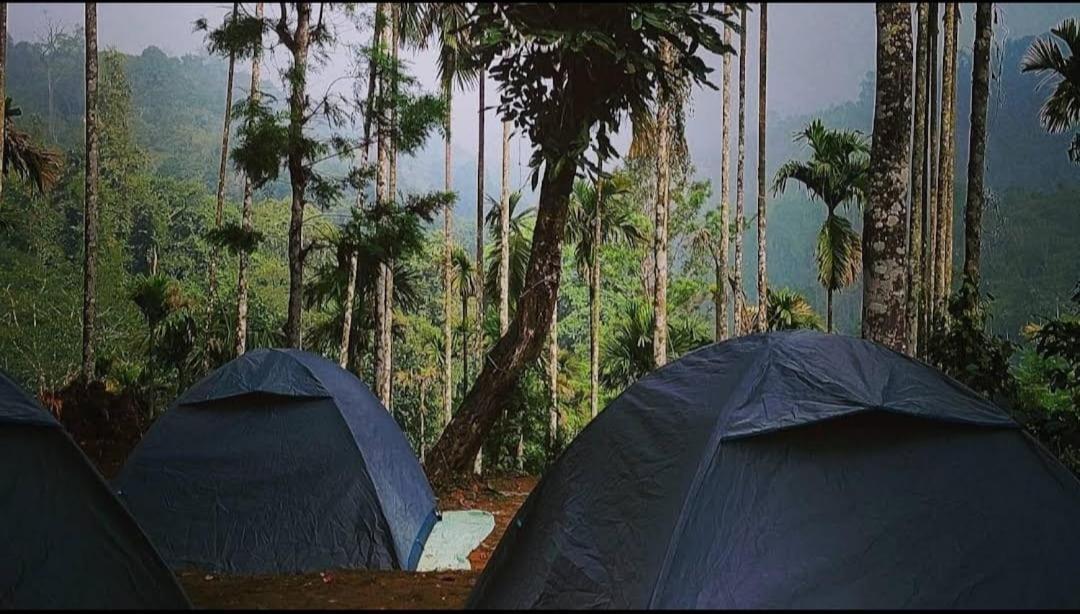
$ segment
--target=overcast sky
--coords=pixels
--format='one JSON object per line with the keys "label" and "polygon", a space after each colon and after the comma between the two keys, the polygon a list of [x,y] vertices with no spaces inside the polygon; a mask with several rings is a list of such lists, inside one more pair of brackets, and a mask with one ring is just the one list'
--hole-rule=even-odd
{"label": "overcast sky", "polygon": [[[855,98],[865,75],[874,68],[875,33],[873,4],[774,4],[769,10],[768,113],[782,115],[799,113]],[[98,3],[99,47],[113,46],[128,53],[138,53],[152,44],[173,55],[203,52],[203,34],[193,30],[193,21],[206,16],[211,24],[219,23],[231,8],[231,3],[183,4],[128,4]],[[1017,37],[1044,33],[1067,16],[1080,15],[1080,7],[1067,4],[1020,4],[1000,3],[996,37]],[[9,32],[14,41],[38,39],[50,22],[72,29],[83,24],[83,4],[14,4],[9,4]],[[470,150],[476,134],[477,112],[474,92],[460,93],[454,104],[453,125],[455,135],[474,135],[459,147]],[[752,10],[749,18],[748,65],[748,108],[755,114],[758,35],[757,10]],[[718,94],[698,92],[694,95],[692,126],[718,117]],[[435,88],[435,65],[431,52],[413,56],[413,70],[429,90]],[[312,81],[321,88],[348,69],[351,61],[343,50]],[[367,41],[370,33],[357,30],[346,18],[336,19],[341,42]],[[961,47],[971,49],[973,4],[962,4]],[[498,148],[500,128],[491,114],[486,137],[489,147]],[[496,100],[495,83],[488,81],[488,104]],[[280,56],[271,61],[272,68],[281,68],[286,60]],[[268,14],[275,14],[277,3],[267,3]],[[720,61],[712,57],[718,80]],[[696,135],[690,131],[691,146]],[[499,155],[494,148],[489,155]]]}

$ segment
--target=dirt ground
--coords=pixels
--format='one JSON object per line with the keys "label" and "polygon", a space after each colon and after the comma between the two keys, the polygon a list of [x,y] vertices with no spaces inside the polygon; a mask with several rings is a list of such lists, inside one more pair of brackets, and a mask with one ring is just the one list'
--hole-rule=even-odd
{"label": "dirt ground", "polygon": [[290,609],[457,609],[462,607],[477,578],[513,516],[537,482],[537,478],[528,476],[494,477],[456,490],[439,499],[439,509],[481,509],[493,513],[495,521],[495,529],[469,557],[473,568],[469,571],[415,573],[395,571],[331,570],[311,574],[280,576],[223,576],[192,572],[181,573],[179,577],[191,601],[197,608]]}

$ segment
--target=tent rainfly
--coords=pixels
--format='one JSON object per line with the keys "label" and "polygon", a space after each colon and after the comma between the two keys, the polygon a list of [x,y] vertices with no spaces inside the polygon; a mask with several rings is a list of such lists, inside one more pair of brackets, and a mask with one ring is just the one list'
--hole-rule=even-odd
{"label": "tent rainfly", "polygon": [[300,350],[259,349],[248,353],[219,368],[188,390],[158,419],[131,455],[114,482],[117,492],[174,569],[193,569],[241,574],[300,573],[332,568],[394,569],[414,570],[437,515],[432,490],[411,448],[394,419],[359,379],[330,361]]}
{"label": "tent rainfly", "polygon": [[1080,482],[1001,410],[934,368],[864,340],[810,331],[748,336],[702,348],[650,374],[630,387],[581,433],[539,483],[511,523],[468,600],[471,608],[1080,608]]}
{"label": "tent rainfly", "polygon": [[186,609],[191,606],[177,581],[142,531],[109,489],[108,485],[60,424],[6,375],[0,372],[0,507],[3,511],[0,527],[0,609]]}

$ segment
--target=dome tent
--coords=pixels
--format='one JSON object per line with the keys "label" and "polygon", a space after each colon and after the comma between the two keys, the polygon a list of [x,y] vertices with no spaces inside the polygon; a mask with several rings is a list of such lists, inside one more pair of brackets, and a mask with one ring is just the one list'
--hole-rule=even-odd
{"label": "dome tent", "polygon": [[434,497],[424,473],[397,423],[361,381],[331,361],[299,350],[258,349],[219,368],[188,390],[159,418],[130,456],[113,485],[171,566],[241,574],[306,572],[331,568],[414,569],[436,517]]}
{"label": "dome tent", "polygon": [[800,608],[1080,607],[1080,524],[1080,482],[1030,438],[1005,413],[935,369],[867,341],[810,331],[749,336],[709,346],[650,374],[629,388],[578,436],[539,483],[511,523],[467,603],[472,608]]}
{"label": "dome tent", "polygon": [[142,531],[114,496],[84,454],[56,420],[4,374],[0,373],[0,503],[3,521],[0,532],[0,608],[185,609],[191,607],[180,586]]}

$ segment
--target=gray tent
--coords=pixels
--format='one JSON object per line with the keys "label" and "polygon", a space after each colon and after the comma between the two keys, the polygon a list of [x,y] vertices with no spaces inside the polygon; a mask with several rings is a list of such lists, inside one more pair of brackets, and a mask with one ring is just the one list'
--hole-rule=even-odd
{"label": "gray tent", "polygon": [[414,569],[437,516],[432,490],[410,446],[391,415],[359,379],[325,358],[297,350],[260,349],[247,353],[213,372],[186,392],[155,423],[126,462],[113,485],[169,564],[178,569],[189,568],[236,573],[296,573],[335,568]]}
{"label": "gray tent", "polygon": [[190,608],[181,587],[137,525],[111,493],[107,485],[59,423],[4,374],[0,373],[0,562],[0,608],[139,608]]}
{"label": "gray tent", "polygon": [[799,332],[750,336],[702,348],[649,375],[629,388],[580,434],[540,482],[516,516],[474,589],[468,605],[481,608],[1015,608],[1080,606],[1080,482],[1000,410],[939,371],[870,342],[841,336]]}

